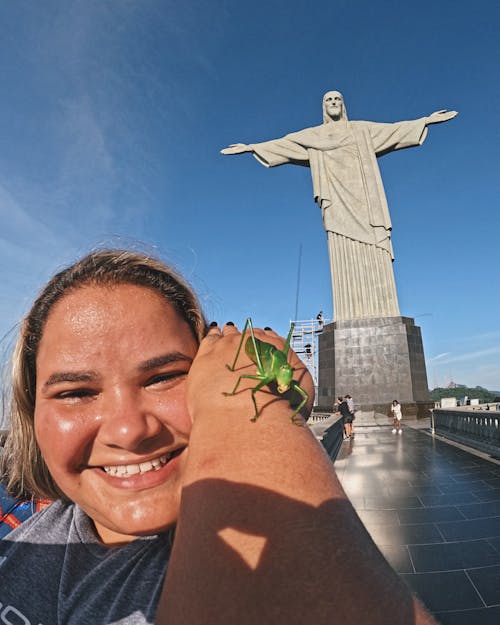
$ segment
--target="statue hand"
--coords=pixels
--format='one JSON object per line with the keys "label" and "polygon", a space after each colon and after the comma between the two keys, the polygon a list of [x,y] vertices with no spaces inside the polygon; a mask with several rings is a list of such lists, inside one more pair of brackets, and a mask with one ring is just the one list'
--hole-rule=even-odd
{"label": "statue hand", "polygon": [[252,151],[252,149],[249,145],[241,143],[235,143],[237,144],[232,144],[228,147],[221,150],[221,154],[227,155],[238,154]]}
{"label": "statue hand", "polygon": [[440,110],[433,113],[426,118],[426,125],[445,122],[455,117],[459,113],[455,111],[447,111],[445,108],[444,110]]}

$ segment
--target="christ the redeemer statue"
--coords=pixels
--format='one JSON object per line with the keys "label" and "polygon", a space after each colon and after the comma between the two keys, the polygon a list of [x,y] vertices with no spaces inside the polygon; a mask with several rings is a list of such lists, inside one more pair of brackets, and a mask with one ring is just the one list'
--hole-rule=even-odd
{"label": "christ the redeemer statue", "polygon": [[324,227],[327,234],[334,308],[335,321],[364,318],[400,316],[392,266],[391,221],[378,164],[377,157],[399,149],[421,145],[425,139],[428,125],[448,121],[458,114],[454,111],[441,110],[417,120],[392,123],[381,123],[365,121],[348,121],[342,94],[330,90],[323,98],[323,124],[288,134],[283,138],[255,144],[233,144],[222,150],[222,154],[236,154],[250,152],[267,168],[289,163],[311,167],[314,197],[321,209]]}

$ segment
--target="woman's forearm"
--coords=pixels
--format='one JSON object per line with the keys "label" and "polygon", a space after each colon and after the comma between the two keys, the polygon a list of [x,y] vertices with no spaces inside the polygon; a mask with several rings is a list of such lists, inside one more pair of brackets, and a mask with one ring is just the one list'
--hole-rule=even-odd
{"label": "woman's forearm", "polygon": [[427,618],[421,608],[415,606],[411,595],[380,554],[344,494],[329,459],[308,428],[291,425],[288,401],[258,392],[258,404],[265,407],[256,423],[251,423],[252,409],[248,387],[255,386],[255,381],[244,381],[242,393],[221,400],[222,390],[234,386],[234,374],[217,368],[211,381],[200,377],[199,398],[211,396],[211,402],[194,399],[190,405],[194,418],[177,532],[157,621],[158,625],[235,625],[310,623],[316,625],[374,623],[417,624],[416,615]]}

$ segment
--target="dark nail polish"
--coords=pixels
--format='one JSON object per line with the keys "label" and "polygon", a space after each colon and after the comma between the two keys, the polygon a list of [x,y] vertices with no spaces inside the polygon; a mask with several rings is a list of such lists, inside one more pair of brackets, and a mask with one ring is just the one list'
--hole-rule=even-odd
{"label": "dark nail polish", "polygon": [[209,327],[217,327],[218,323],[216,321],[212,321],[209,325]]}
{"label": "dark nail polish", "polygon": [[227,324],[225,325],[230,326],[234,326],[235,324],[231,321],[229,321],[225,323]]}
{"label": "dark nail polish", "polygon": [[268,326],[267,326],[263,329],[267,331],[272,331],[272,328]]}

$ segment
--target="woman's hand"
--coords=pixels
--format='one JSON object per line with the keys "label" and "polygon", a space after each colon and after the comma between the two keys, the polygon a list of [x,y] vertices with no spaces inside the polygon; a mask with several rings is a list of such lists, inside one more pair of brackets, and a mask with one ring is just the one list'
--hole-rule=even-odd
{"label": "woman's hand", "polygon": [[[250,391],[258,384],[259,380],[243,378],[235,395],[224,395],[232,392],[241,375],[257,375],[257,366],[247,355],[243,346],[240,351],[234,372],[229,370],[227,366],[233,364],[241,339],[241,334],[233,324],[226,324],[221,331],[218,326],[210,328],[206,336],[201,343],[198,353],[191,367],[188,378],[187,393],[188,406],[193,421],[209,414],[212,419],[215,413],[218,417],[250,421],[255,412]],[[271,409],[290,415],[293,411],[289,402],[291,395],[297,392],[292,390],[282,395],[273,392],[266,386],[255,394],[260,418],[271,417]],[[314,396],[314,384],[306,366],[291,349],[287,359],[294,369],[294,379],[310,396],[302,414],[307,418],[310,412]],[[254,329],[255,337],[261,341],[272,344],[278,349],[283,350],[285,341],[271,330]],[[291,396],[297,405],[300,396]],[[245,337],[251,337],[249,331]]]}

